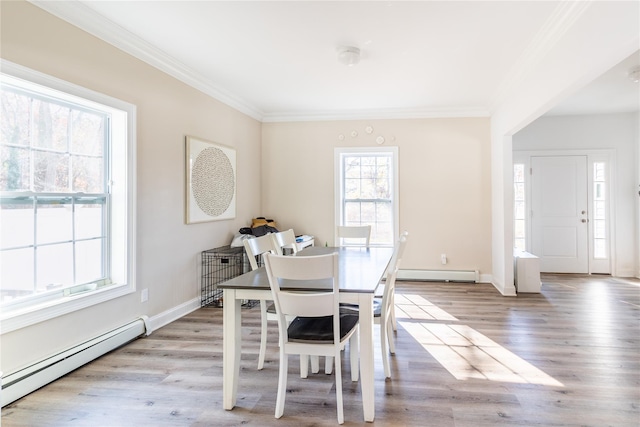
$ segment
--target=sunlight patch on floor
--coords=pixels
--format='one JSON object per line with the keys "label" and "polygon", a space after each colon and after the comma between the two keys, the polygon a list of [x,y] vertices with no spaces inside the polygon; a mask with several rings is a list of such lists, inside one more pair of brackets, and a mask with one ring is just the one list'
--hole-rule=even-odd
{"label": "sunlight patch on floor", "polygon": [[459,321],[455,317],[446,312],[421,296],[409,294],[401,294],[397,293],[395,296],[396,316],[397,319],[405,318],[406,319],[430,320]]}
{"label": "sunlight patch on floor", "polygon": [[461,380],[474,379],[483,379],[495,381],[518,383],[524,383],[563,387],[561,383],[521,358],[480,333],[465,325],[434,324],[398,321],[399,325],[408,332],[444,367],[457,379]]}
{"label": "sunlight patch on floor", "polygon": [[454,322],[459,320],[422,297],[408,294],[396,294],[396,317],[400,326],[405,330],[446,369],[458,380],[476,379],[516,383],[525,383],[541,385],[563,387],[563,384],[476,330],[464,324],[417,322],[413,320],[436,320]]}

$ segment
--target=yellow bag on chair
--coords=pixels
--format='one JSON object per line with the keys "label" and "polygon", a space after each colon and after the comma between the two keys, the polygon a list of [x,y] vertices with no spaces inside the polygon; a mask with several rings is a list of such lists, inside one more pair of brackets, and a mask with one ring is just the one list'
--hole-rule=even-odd
{"label": "yellow bag on chair", "polygon": [[259,217],[252,219],[252,223],[251,227],[253,228],[265,225],[270,227],[277,228],[275,221],[272,219],[267,219],[264,217]]}

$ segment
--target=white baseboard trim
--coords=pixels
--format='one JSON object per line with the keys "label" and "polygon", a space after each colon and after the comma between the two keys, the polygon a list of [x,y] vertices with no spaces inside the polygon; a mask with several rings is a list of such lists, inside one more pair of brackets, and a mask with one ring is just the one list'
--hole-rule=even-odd
{"label": "white baseboard trim", "polygon": [[201,304],[200,297],[197,297],[184,303],[172,308],[149,319],[149,327],[150,329],[147,334],[148,335],[154,331],[186,315],[200,308]]}
{"label": "white baseboard trim", "polygon": [[627,270],[620,270],[616,271],[616,273],[614,277],[623,277],[621,278],[628,277],[633,277],[640,278],[640,272],[638,275],[634,275],[634,273],[633,269],[629,269]]}
{"label": "white baseboard trim", "polygon": [[482,283],[493,283],[493,278],[492,274],[480,274],[480,278],[479,282]]}

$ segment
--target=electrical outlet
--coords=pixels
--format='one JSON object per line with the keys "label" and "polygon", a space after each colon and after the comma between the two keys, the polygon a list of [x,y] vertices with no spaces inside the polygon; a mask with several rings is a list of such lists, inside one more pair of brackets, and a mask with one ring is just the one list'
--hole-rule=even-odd
{"label": "electrical outlet", "polygon": [[446,254],[442,253],[444,254],[441,254],[441,263],[444,264],[442,265],[447,264],[447,259]]}
{"label": "electrical outlet", "polygon": [[148,288],[146,288],[141,291],[141,302],[145,302],[148,301]]}

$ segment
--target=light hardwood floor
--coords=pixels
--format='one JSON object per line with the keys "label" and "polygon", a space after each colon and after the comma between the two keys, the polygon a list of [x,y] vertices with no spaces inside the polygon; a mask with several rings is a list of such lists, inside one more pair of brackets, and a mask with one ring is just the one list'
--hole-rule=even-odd
{"label": "light hardwood floor", "polygon": [[[452,427],[473,426],[640,426],[640,281],[601,276],[543,275],[542,294],[522,294],[517,297],[503,297],[489,284],[398,282],[398,311],[397,354],[391,358],[392,379],[385,382],[379,351],[376,355],[376,425]],[[256,371],[260,332],[259,309],[243,309],[243,351],[237,408],[231,411],[222,410],[222,309],[202,308],[81,368],[2,409],[2,426],[336,426],[334,377],[322,373],[299,379],[297,362],[292,360],[284,416],[278,421],[274,417],[278,364],[277,327],[271,327],[265,370]],[[345,426],[372,425],[363,422],[359,384],[350,382],[348,355],[344,355]]]}

